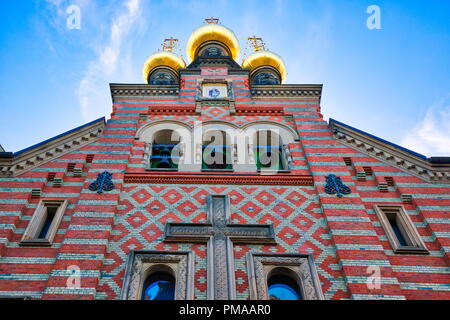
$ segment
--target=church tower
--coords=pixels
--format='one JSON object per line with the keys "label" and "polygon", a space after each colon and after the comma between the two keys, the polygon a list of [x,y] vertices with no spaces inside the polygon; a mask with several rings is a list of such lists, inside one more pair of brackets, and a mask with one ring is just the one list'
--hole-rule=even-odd
{"label": "church tower", "polygon": [[449,259],[450,158],[429,158],[332,119],[327,124],[321,113],[322,85],[285,84],[288,68],[280,56],[267,49],[263,39],[249,35],[248,42],[254,52],[241,59],[241,47],[235,33],[212,17],[193,32],[186,43],[186,60],[178,53],[179,41],[173,37],[165,39],[161,50],[149,56],[142,68],[143,84],[111,84],[112,108],[111,120],[99,119],[16,153],[0,151],[0,298],[34,299],[216,300],[450,299],[448,286],[450,282]]}

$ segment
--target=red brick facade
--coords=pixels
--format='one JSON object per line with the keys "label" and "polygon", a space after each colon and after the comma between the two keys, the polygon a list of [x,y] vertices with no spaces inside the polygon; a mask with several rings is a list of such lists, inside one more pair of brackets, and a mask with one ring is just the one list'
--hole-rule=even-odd
{"label": "red brick facade", "polygon": [[[322,116],[320,106],[321,86],[251,86],[247,70],[229,72],[229,68],[204,66],[181,74],[181,83],[174,93],[153,92],[150,85],[111,85],[113,100],[113,112],[98,137],[74,147],[67,152],[16,175],[0,177],[0,296],[40,299],[119,299],[125,274],[125,267],[130,250],[188,251],[194,252],[194,295],[196,299],[206,299],[207,281],[206,244],[164,243],[164,226],[170,222],[204,222],[206,218],[206,197],[210,194],[228,195],[231,203],[232,223],[273,224],[277,245],[234,245],[236,292],[237,299],[249,299],[246,253],[309,253],[313,255],[324,299],[450,299],[450,219],[450,184],[446,181],[429,181],[402,167],[380,159],[342,142]],[[190,125],[197,121],[205,123],[227,123],[237,128],[259,123],[276,123],[296,131],[299,139],[289,145],[293,161],[290,165],[290,172],[263,177],[257,172],[231,173],[154,172],[144,166],[146,141],[140,141],[136,135],[139,129],[162,121],[181,122]],[[395,254],[374,210],[375,205],[402,205],[428,249],[428,254]],[[20,242],[39,202],[46,199],[62,199],[70,201],[51,246],[25,246]],[[209,102],[198,105],[198,80],[227,80],[232,86],[235,110]],[[324,192],[326,177],[331,174],[339,176],[352,193],[341,198]],[[88,187],[104,170],[112,173],[114,190],[99,194]],[[68,288],[69,266],[78,266],[81,274],[81,288]],[[370,289],[367,282],[373,266],[379,266],[381,286],[377,289]],[[32,197],[32,189],[40,189],[40,195]],[[387,183],[387,190],[379,189],[380,184]],[[404,195],[412,195],[412,201],[405,200]],[[94,123],[102,125],[101,119]]]}

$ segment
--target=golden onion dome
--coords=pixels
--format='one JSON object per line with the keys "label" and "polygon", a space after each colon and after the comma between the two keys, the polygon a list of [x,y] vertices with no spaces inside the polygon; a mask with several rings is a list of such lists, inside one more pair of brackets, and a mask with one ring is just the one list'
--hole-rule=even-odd
{"label": "golden onion dome", "polygon": [[189,62],[191,62],[196,58],[196,54],[199,47],[204,43],[208,41],[217,41],[223,43],[230,51],[233,59],[236,60],[239,58],[240,50],[240,46],[238,41],[234,33],[229,29],[221,25],[213,23],[209,23],[195,30],[191,35],[188,41],[186,51]]}
{"label": "golden onion dome", "polygon": [[267,66],[273,67],[280,73],[281,77],[281,81],[285,81],[287,74],[286,67],[281,57],[274,53],[269,51],[258,51],[245,58],[242,63],[242,67],[250,69],[251,72],[260,67]]}
{"label": "golden onion dome", "polygon": [[186,64],[183,58],[169,51],[162,51],[154,54],[149,57],[146,61],[143,67],[142,74],[144,81],[147,82],[149,76],[154,69],[161,66],[165,66],[171,68],[176,72],[180,69],[186,67]]}

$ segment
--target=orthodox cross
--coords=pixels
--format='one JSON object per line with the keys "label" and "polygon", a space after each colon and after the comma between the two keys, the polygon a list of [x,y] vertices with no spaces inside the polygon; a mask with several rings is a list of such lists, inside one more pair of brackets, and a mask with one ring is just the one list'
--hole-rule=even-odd
{"label": "orthodox cross", "polygon": [[110,191],[114,189],[114,185],[112,181],[112,174],[106,171],[102,172],[104,173],[98,174],[96,181],[95,181],[89,185],[89,190],[93,191],[97,191],[98,195],[99,194],[103,193],[103,191]]}
{"label": "orthodox cross", "polygon": [[205,21],[206,23],[211,24],[217,24],[219,23],[219,19],[218,18],[214,18],[210,17],[212,18],[206,18]]}
{"label": "orthodox cross", "polygon": [[254,49],[255,52],[266,50],[265,45],[265,44],[262,38],[259,38],[255,36],[251,36],[253,37],[249,37],[248,40],[250,44]]}
{"label": "orthodox cross", "polygon": [[252,244],[276,244],[273,225],[232,224],[230,216],[230,205],[228,196],[220,195],[210,195],[207,199],[207,223],[167,223],[165,231],[165,241],[172,242],[207,243],[207,277],[208,299],[213,300],[236,300],[234,262],[233,247],[233,243]]}
{"label": "orthodox cross", "polygon": [[343,184],[341,178],[334,176],[336,175],[330,174],[332,175],[327,176],[326,181],[325,192],[328,194],[337,194],[338,197],[343,197],[341,196],[349,194],[351,193],[351,189]]}
{"label": "orthodox cross", "polygon": [[172,52],[174,48],[177,44],[179,40],[175,38],[171,37],[171,38],[164,39],[164,41],[162,45],[163,49],[163,51],[167,51]]}

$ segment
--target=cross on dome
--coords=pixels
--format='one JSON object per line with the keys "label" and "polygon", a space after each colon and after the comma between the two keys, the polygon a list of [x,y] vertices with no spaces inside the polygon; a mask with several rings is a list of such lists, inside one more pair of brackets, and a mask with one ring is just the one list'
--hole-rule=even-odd
{"label": "cross on dome", "polygon": [[178,44],[179,39],[171,37],[171,38],[164,39],[164,43],[163,41],[162,46],[163,51],[165,51],[172,52],[173,50]]}
{"label": "cross on dome", "polygon": [[220,20],[219,18],[214,18],[210,17],[212,18],[206,18],[205,21],[207,24],[218,24]]}
{"label": "cross on dome", "polygon": [[254,34],[253,36],[248,38],[248,40],[251,46],[253,47],[255,53],[256,52],[261,51],[265,51],[266,49],[265,45],[266,45],[262,38],[258,37],[257,38]]}

